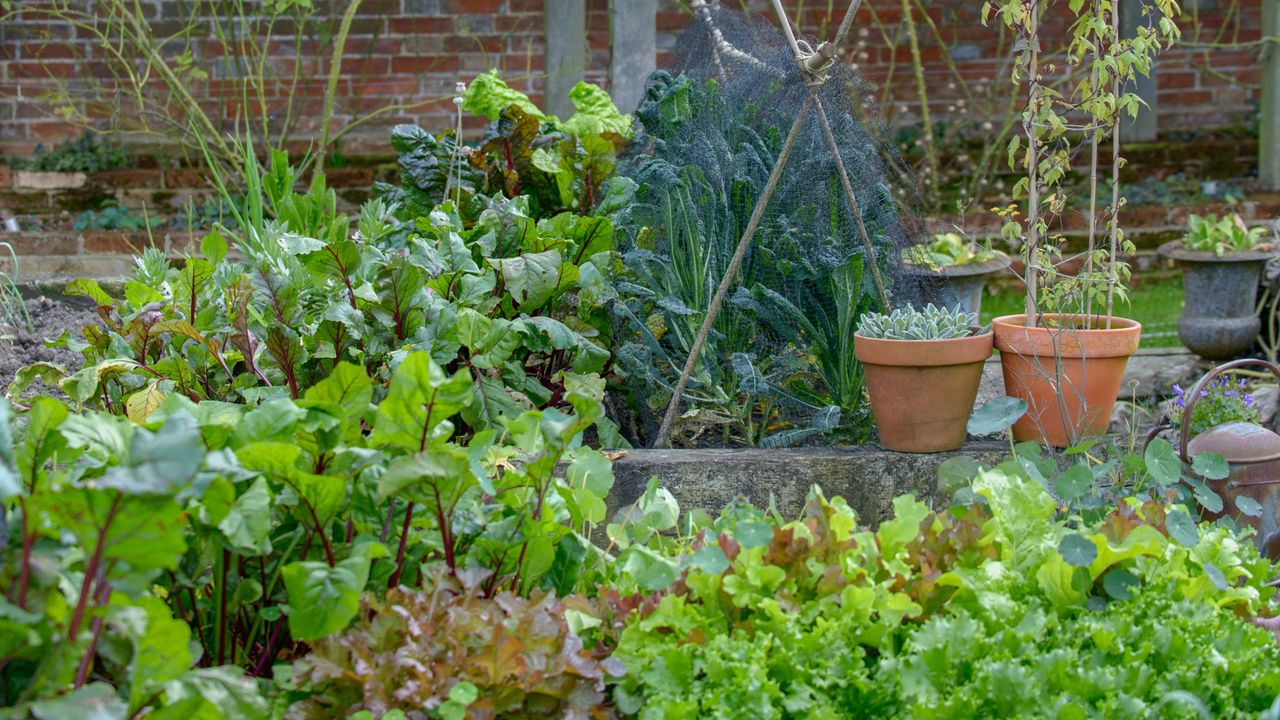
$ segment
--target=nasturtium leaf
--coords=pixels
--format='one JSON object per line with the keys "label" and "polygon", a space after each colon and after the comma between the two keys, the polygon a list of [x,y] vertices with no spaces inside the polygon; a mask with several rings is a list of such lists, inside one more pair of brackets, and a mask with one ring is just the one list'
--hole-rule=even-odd
{"label": "nasturtium leaf", "polygon": [[1199,530],[1192,518],[1184,510],[1173,510],[1167,514],[1165,522],[1168,533],[1177,542],[1187,547],[1195,547],[1199,542]]}
{"label": "nasturtium leaf", "polygon": [[635,581],[643,590],[653,592],[667,587],[676,579],[676,570],[671,560],[642,545],[632,545],[620,554],[617,561],[620,572]]}
{"label": "nasturtium leaf", "polygon": [[1115,568],[1103,575],[1103,588],[1112,599],[1119,600],[1128,600],[1132,595],[1132,591],[1140,585],[1140,579],[1129,571],[1123,568]]}
{"label": "nasturtium leaf", "polygon": [[1243,514],[1249,517],[1261,517],[1263,511],[1263,507],[1257,500],[1245,495],[1240,495],[1235,498],[1235,503],[1238,510]]}
{"label": "nasturtium leaf", "polygon": [[1215,453],[1203,453],[1192,457],[1192,469],[1195,474],[1211,480],[1219,480],[1227,478],[1230,474],[1230,468],[1227,462],[1222,456]]}
{"label": "nasturtium leaf", "polygon": [[1196,500],[1204,509],[1212,513],[1218,513],[1222,511],[1224,506],[1221,496],[1207,485],[1203,484],[1195,485],[1193,493]]}
{"label": "nasturtium leaf", "polygon": [[937,468],[937,475],[939,483],[939,490],[948,494],[953,494],[961,488],[967,488],[972,480],[977,474],[980,468],[978,464],[973,458],[961,455],[943,461]]}
{"label": "nasturtium leaf", "polygon": [[688,556],[688,564],[708,574],[717,575],[721,574],[728,569],[730,563],[723,551],[718,545],[708,544]]}
{"label": "nasturtium leaf", "polygon": [[1182,471],[1182,462],[1173,446],[1167,441],[1161,438],[1155,438],[1147,447],[1144,453],[1144,458],[1148,472],[1156,483],[1163,486],[1168,486],[1176,483],[1181,479]]}
{"label": "nasturtium leaf", "polygon": [[743,547],[748,549],[768,545],[773,539],[773,529],[766,523],[754,521],[737,524],[732,538]]}
{"label": "nasturtium leaf", "polygon": [[1084,568],[1090,566],[1097,557],[1097,547],[1094,542],[1078,534],[1073,533],[1063,537],[1058,546],[1059,553],[1068,564],[1077,567]]}
{"label": "nasturtium leaf", "polygon": [[1093,487],[1093,475],[1088,466],[1082,463],[1076,463],[1054,481],[1053,486],[1055,492],[1062,500],[1071,501],[1083,496]]}
{"label": "nasturtium leaf", "polygon": [[1021,418],[1026,413],[1028,406],[1024,400],[1006,396],[993,399],[973,412],[967,424],[967,432],[973,435],[986,435],[1005,431]]}

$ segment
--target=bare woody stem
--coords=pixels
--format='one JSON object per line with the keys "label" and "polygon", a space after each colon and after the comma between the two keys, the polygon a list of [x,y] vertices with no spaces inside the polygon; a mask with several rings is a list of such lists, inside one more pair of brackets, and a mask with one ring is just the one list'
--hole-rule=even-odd
{"label": "bare woody stem", "polygon": [[1039,49],[1038,44],[1039,0],[1032,0],[1027,30],[1029,60],[1028,75],[1029,86],[1028,95],[1028,104],[1024,126],[1028,141],[1027,161],[1028,185],[1028,211],[1025,250],[1025,278],[1026,290],[1025,303],[1026,327],[1037,327],[1037,315],[1038,271],[1036,266],[1039,243],[1040,204],[1039,187],[1039,148],[1035,119],[1040,107],[1041,93],[1039,78]]}
{"label": "bare woody stem", "polygon": [[[1111,329],[1114,307],[1114,294],[1118,273],[1117,264],[1120,230],[1118,219],[1120,207],[1120,170],[1121,158],[1120,117],[1117,109],[1112,128],[1112,196],[1110,216],[1110,251],[1108,259],[1108,284],[1106,310],[1106,328]],[[1112,42],[1119,42],[1119,7],[1113,0],[1111,18]],[[1118,99],[1121,89],[1119,71],[1114,74],[1113,93]]]}

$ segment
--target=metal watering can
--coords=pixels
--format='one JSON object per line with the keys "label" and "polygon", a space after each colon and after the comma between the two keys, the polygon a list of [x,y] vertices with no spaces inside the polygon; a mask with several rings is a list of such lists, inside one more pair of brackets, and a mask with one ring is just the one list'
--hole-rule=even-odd
{"label": "metal watering can", "polygon": [[[1217,453],[1229,463],[1230,475],[1223,480],[1206,480],[1207,484],[1223,499],[1223,512],[1213,514],[1201,508],[1201,518],[1212,521],[1229,514],[1238,523],[1248,524],[1257,531],[1256,542],[1262,554],[1271,559],[1280,558],[1280,435],[1255,423],[1235,422],[1218,425],[1191,439],[1191,422],[1183,422],[1180,435],[1179,454],[1184,463],[1190,463],[1193,456],[1205,453]],[[1268,361],[1257,359],[1241,359],[1219,365],[1202,377],[1191,390],[1183,414],[1183,418],[1190,418],[1195,404],[1213,379],[1223,373],[1240,367],[1252,365],[1265,367],[1280,381],[1280,367]],[[1237,509],[1236,497],[1246,496],[1258,502],[1263,511],[1259,517],[1246,516]]]}

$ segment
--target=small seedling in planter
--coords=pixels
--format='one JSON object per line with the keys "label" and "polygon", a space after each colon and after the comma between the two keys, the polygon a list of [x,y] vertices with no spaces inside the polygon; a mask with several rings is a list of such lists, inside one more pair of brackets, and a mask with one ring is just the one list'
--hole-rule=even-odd
{"label": "small seedling in planter", "polygon": [[992,335],[988,328],[977,328],[977,315],[957,309],[943,309],[930,304],[923,311],[904,306],[889,314],[871,313],[862,316],[855,339],[855,354],[864,365],[867,386],[881,443],[886,449],[904,452],[939,452],[959,448],[966,438],[966,424],[975,401],[984,363],[991,355]]}
{"label": "small seedling in planter", "polygon": [[936,269],[940,268],[962,266],[984,263],[997,258],[997,253],[991,248],[989,243],[981,244],[966,240],[959,232],[935,233],[931,242],[906,249],[903,253],[903,260],[908,263]]}
{"label": "small seedling in planter", "polygon": [[1211,215],[1204,217],[1194,214],[1188,216],[1188,230],[1183,241],[1183,247],[1187,250],[1195,252],[1211,252],[1220,257],[1227,253],[1248,251],[1272,246],[1267,241],[1267,230],[1262,227],[1248,227],[1240,215],[1235,213],[1222,217]]}

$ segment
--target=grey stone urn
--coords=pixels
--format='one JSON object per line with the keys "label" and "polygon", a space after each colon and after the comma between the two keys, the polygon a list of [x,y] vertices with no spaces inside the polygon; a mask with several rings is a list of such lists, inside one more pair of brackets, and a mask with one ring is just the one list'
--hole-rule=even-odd
{"label": "grey stone urn", "polygon": [[1261,322],[1255,313],[1257,292],[1260,276],[1268,260],[1276,254],[1272,249],[1234,252],[1218,256],[1211,252],[1188,251],[1180,240],[1163,244],[1158,251],[1161,256],[1172,259],[1182,270],[1184,311],[1178,322],[1178,336],[1183,345],[1199,356],[1211,360],[1228,360],[1247,354],[1253,347],[1261,328]]}
{"label": "grey stone urn", "polygon": [[1006,254],[996,251],[996,258],[980,263],[943,266],[936,269],[912,264],[904,264],[904,271],[914,282],[919,306],[931,303],[939,307],[954,308],[958,305],[965,312],[980,313],[983,291],[989,278],[1007,269],[1011,260]]}

